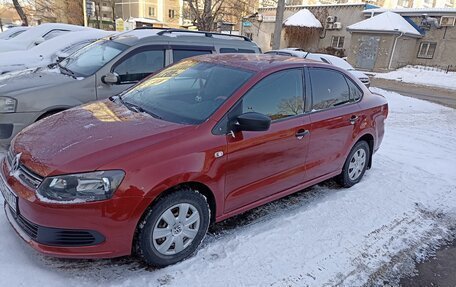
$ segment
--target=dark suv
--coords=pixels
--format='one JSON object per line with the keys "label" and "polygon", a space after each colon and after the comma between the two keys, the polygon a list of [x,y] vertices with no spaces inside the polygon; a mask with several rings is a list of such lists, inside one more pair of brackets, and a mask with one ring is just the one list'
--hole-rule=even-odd
{"label": "dark suv", "polygon": [[105,39],[99,41],[80,50],[62,62],[55,69],[23,72],[12,77],[8,75],[0,77],[0,145],[7,145],[16,134],[25,127],[38,120],[60,111],[91,101],[108,98],[125,90],[149,75],[175,62],[188,57],[206,54],[219,53],[260,53],[259,47],[247,37],[214,33],[171,29],[149,29],[138,29]]}

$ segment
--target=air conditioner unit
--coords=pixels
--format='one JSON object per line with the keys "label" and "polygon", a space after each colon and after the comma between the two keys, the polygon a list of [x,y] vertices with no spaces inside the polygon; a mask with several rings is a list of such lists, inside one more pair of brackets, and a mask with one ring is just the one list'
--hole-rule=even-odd
{"label": "air conditioner unit", "polygon": [[327,30],[332,30],[333,28],[333,23],[326,23],[325,28]]}
{"label": "air conditioner unit", "polygon": [[334,22],[333,25],[333,29],[339,30],[342,29],[342,23],[340,22]]}
{"label": "air conditioner unit", "polygon": [[442,16],[440,20],[440,26],[455,26],[456,22],[456,17],[454,16]]}
{"label": "air conditioner unit", "polygon": [[335,23],[333,22],[337,21],[337,16],[328,16],[326,20],[327,23]]}

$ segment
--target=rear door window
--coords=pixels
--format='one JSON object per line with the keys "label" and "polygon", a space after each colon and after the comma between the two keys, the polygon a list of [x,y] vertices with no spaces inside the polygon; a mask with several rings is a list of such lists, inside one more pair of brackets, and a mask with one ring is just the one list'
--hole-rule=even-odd
{"label": "rear door window", "polygon": [[250,49],[244,49],[228,48],[220,48],[220,53],[255,53],[255,51]]}
{"label": "rear door window", "polygon": [[165,64],[165,50],[159,49],[161,50],[144,50],[133,53],[127,58],[123,59],[121,63],[116,65],[113,71],[119,75],[121,84],[135,83],[143,79],[149,75],[163,68]]}
{"label": "rear door window", "polygon": [[68,30],[63,30],[55,29],[50,31],[42,37],[46,40],[48,40],[63,34],[69,32]]}
{"label": "rear door window", "polygon": [[322,68],[312,68],[309,69],[312,92],[312,109],[313,111],[326,109],[345,104],[350,103],[350,90],[344,75],[338,71]]}
{"label": "rear door window", "polygon": [[183,59],[191,57],[196,56],[207,54],[211,54],[211,51],[209,50],[193,50],[187,49],[189,50],[183,49],[173,49],[173,62],[177,62]]}

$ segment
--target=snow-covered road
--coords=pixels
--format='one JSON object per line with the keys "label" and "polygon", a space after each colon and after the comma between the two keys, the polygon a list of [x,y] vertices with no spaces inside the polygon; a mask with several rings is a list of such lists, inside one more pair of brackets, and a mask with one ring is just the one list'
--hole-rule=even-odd
{"label": "snow-covered road", "polygon": [[341,189],[331,181],[259,208],[245,214],[216,225],[195,256],[179,264],[159,270],[150,270],[132,258],[92,261],[63,260],[44,257],[35,252],[18,238],[7,222],[2,212],[0,216],[0,281],[2,286],[191,286],[328,286],[338,285],[350,286],[382,284],[386,280],[393,283],[399,273],[411,272],[414,258],[423,256],[445,238],[449,238],[456,223],[456,110],[376,89],[389,99],[390,109],[384,142],[374,158],[373,168],[367,172],[362,182],[349,189]]}

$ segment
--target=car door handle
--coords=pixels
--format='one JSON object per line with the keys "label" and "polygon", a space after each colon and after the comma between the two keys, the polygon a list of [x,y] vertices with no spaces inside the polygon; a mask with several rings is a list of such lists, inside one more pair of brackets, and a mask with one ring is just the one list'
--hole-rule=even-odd
{"label": "car door handle", "polygon": [[299,130],[298,130],[296,134],[295,133],[296,138],[300,140],[301,139],[305,136],[311,132],[308,130],[301,129]]}
{"label": "car door handle", "polygon": [[350,124],[354,125],[359,118],[358,116],[354,115],[353,114],[349,120]]}

